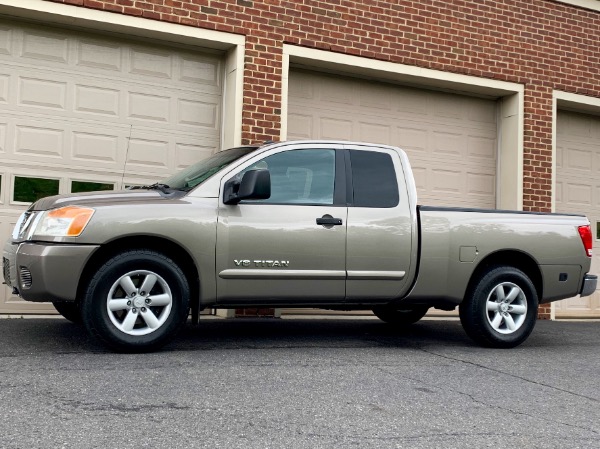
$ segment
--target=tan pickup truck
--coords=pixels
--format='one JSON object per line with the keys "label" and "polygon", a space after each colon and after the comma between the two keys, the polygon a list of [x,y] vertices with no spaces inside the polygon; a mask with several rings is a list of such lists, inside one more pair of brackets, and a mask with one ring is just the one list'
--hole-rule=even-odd
{"label": "tan pickup truck", "polygon": [[4,251],[4,281],[26,301],[52,301],[63,317],[84,323],[89,332],[113,349],[124,351],[149,351],[167,342],[188,318],[190,307],[194,321],[202,308],[299,307],[373,311],[382,320],[398,327],[416,322],[432,307],[449,311],[458,306],[461,320],[467,334],[482,346],[513,347],[523,342],[535,327],[538,304],[594,292],[598,278],[589,274],[593,238],[586,216],[417,206],[416,188],[407,156],[401,149],[382,145],[324,141],[272,143],[261,147],[242,147],[222,151],[160,183],[125,191],[88,193],[49,197],[37,201],[21,216]]}

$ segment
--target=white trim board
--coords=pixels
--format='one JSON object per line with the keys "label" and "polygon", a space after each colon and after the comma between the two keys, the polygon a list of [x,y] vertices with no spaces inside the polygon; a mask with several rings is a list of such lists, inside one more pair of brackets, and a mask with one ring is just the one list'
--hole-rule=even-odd
{"label": "white trim board", "polygon": [[600,1],[596,0],[554,0],[560,3],[563,3],[578,7],[592,10],[596,11],[600,11]]}

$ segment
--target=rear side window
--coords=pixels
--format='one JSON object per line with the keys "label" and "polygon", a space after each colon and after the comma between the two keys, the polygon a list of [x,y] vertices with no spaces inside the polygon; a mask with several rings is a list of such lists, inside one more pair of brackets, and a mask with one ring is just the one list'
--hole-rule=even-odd
{"label": "rear side window", "polygon": [[350,155],[352,174],[353,198],[353,205],[356,207],[389,208],[397,206],[399,202],[398,186],[394,166],[390,154],[367,151],[351,150]]}

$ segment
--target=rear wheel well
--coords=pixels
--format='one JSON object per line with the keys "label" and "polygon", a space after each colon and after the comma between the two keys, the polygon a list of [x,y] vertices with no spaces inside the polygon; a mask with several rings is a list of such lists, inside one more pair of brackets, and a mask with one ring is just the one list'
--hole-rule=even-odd
{"label": "rear wheel well", "polygon": [[528,276],[532,282],[536,290],[539,299],[541,302],[543,291],[543,281],[542,274],[537,263],[529,254],[515,250],[504,250],[490,254],[479,263],[472,275],[466,293],[471,292],[475,285],[481,278],[486,273],[493,267],[498,266],[507,266],[516,268],[520,270]]}
{"label": "rear wheel well", "polygon": [[112,257],[121,252],[138,249],[146,249],[160,252],[174,261],[184,273],[188,281],[190,288],[190,304],[192,311],[192,317],[196,317],[199,310],[200,282],[198,273],[195,262],[191,256],[186,250],[176,243],[172,241],[161,237],[151,236],[128,236],[110,242],[100,247],[86,263],[78,284],[77,295],[78,301],[84,296],[87,286],[99,267]]}

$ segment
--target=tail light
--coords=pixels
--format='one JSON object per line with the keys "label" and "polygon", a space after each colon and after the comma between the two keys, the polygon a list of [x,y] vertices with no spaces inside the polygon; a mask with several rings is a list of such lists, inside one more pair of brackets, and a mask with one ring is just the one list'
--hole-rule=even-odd
{"label": "tail light", "polygon": [[587,256],[590,257],[592,256],[592,234],[590,224],[585,226],[579,226],[578,229]]}

